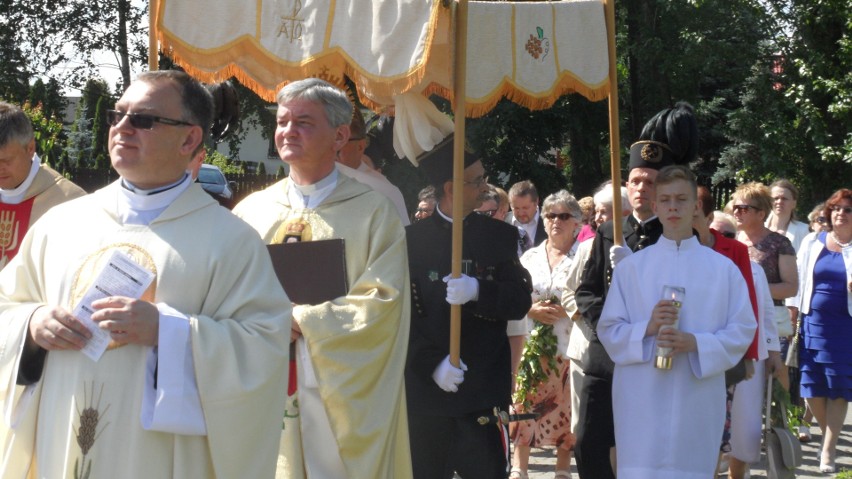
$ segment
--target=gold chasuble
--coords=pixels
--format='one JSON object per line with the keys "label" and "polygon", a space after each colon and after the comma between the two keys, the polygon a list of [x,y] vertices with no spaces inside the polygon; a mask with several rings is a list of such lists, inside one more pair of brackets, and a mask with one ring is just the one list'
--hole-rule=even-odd
{"label": "gold chasuble", "polygon": [[[275,277],[266,248],[255,232],[193,184],[148,225],[121,224],[117,215],[120,185],[116,182],[97,192],[54,207],[24,236],[18,255],[0,272],[0,394],[3,418],[0,422],[0,476],[5,479],[44,478],[270,478],[274,476],[287,376],[286,364],[292,307]],[[41,375],[22,393],[16,382],[22,367],[21,353],[31,315],[40,305],[58,306],[71,311],[100,268],[99,263],[117,248],[157,276],[143,298],[166,305],[189,317],[189,349],[207,434],[193,435],[143,429],[141,418],[148,360],[153,348],[114,342],[96,363],[78,351],[48,351]],[[157,385],[160,389],[182,392],[183,383]]]}
{"label": "gold chasuble", "polygon": [[290,185],[288,178],[249,196],[233,210],[258,231],[267,243],[287,241],[286,236],[309,231],[298,224],[303,220],[309,227],[311,241],[336,238],[345,239],[346,269],[349,291],[346,296],[314,306],[301,305],[294,307],[294,320],[298,322],[307,345],[318,383],[319,393],[338,444],[303,444],[300,436],[299,415],[291,397],[285,418],[278,478],[305,478],[301,448],[338,448],[349,478],[385,478],[404,479],[412,477],[403,378],[408,342],[410,311],[406,244],[404,230],[394,207],[385,197],[366,186],[341,174],[336,187],[315,210],[291,205],[286,192]]}

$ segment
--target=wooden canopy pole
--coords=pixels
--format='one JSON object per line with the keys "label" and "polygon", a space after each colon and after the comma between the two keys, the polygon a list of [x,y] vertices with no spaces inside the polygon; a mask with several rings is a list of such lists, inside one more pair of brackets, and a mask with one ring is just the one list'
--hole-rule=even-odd
{"label": "wooden canopy pole", "polygon": [[621,200],[621,172],[620,149],[618,104],[618,82],[616,66],[615,19],[615,0],[604,0],[605,16],[608,36],[609,72],[609,94],[608,98],[609,108],[610,154],[612,186],[612,200],[613,240],[616,245],[622,245],[623,241]]}
{"label": "wooden canopy pole", "polygon": [[[451,273],[453,278],[459,278],[461,273],[463,222],[464,154],[465,138],[466,90],[466,51],[468,4],[468,0],[457,0],[455,20],[454,98],[453,193],[452,215],[453,219]],[[456,367],[460,367],[461,305],[451,305],[449,354],[451,364]]]}
{"label": "wooden canopy pole", "polygon": [[158,0],[150,0],[149,7],[149,38],[148,59],[149,71],[154,71],[159,69],[158,60],[158,42],[156,36],[155,26],[156,26],[158,6]]}

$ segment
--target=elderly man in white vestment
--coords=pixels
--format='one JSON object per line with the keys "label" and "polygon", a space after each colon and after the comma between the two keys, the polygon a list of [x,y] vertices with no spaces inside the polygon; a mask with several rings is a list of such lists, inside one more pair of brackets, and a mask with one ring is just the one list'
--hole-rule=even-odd
{"label": "elderly man in white vestment", "polygon": [[[698,207],[695,178],[684,166],[670,166],[660,170],[656,180],[655,212],[663,226],[663,234],[656,244],[622,259],[616,268],[597,329],[598,337],[615,364],[613,380],[613,408],[617,450],[617,474],[620,479],[705,479],[713,475],[724,423],[726,404],[724,372],[735,365],[745,353],[753,338],[756,324],[743,276],[731,260],[701,245],[692,232],[692,219]],[[672,299],[661,299],[664,285],[685,287],[685,295],[679,308]],[[657,347],[670,348],[671,369],[655,368]]]}
{"label": "elderly man in white vestment", "polygon": [[[308,79],[287,84],[279,93],[275,142],[280,158],[290,166],[290,177],[240,202],[233,211],[255,228],[266,243],[336,239],[344,239],[345,269],[348,290],[345,295],[316,305],[295,305],[292,325],[297,361],[297,391],[288,399],[278,476],[290,478],[407,478],[412,477],[403,376],[408,344],[410,314],[408,270],[405,233],[393,205],[385,196],[346,176],[334,165],[338,151],[347,143],[353,108],[345,93],[320,79]],[[307,268],[299,273],[308,276],[315,272]]]}
{"label": "elderly man in white vestment", "polygon": [[[250,227],[220,206],[192,181],[187,168],[210,130],[213,102],[205,87],[180,71],[158,71],[141,74],[108,113],[110,161],[122,178],[95,193],[54,207],[28,232],[18,254],[0,274],[0,315],[3,427],[12,427],[2,448],[2,478],[197,478],[272,477],[275,468],[286,384],[291,305],[278,282],[264,244]],[[103,297],[91,302],[91,321],[108,334],[109,347],[96,361],[80,351],[93,337],[80,318],[71,314],[115,250],[123,252],[155,277],[140,299],[108,294],[115,283],[101,285]]]}
{"label": "elderly man in white vestment", "polygon": [[0,269],[4,266],[16,253],[27,230],[47,211],[55,205],[86,194],[84,190],[42,162],[36,151],[34,132],[31,121],[20,107],[0,100],[0,231],[4,231],[0,238]]}

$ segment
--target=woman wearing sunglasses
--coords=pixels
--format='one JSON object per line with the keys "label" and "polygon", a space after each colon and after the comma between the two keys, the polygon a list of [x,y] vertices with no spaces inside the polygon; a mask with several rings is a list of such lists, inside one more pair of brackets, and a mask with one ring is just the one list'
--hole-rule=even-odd
{"label": "woman wearing sunglasses", "polygon": [[798,256],[800,272],[799,291],[796,303],[803,314],[799,340],[800,393],[819,424],[823,437],[820,455],[820,472],[835,473],[836,446],[846,414],[848,403],[852,398],[852,337],[852,253],[852,190],[840,189],[827,200],[822,215],[829,219],[826,231],[810,233],[803,241]]}
{"label": "woman wearing sunglasses", "polygon": [[[737,239],[748,246],[750,259],[762,267],[769,283],[771,295],[775,305],[775,318],[782,350],[781,357],[785,357],[787,342],[793,333],[794,326],[790,319],[790,315],[784,303],[785,298],[796,296],[798,285],[795,250],[791,242],[787,237],[771,230],[765,226],[765,219],[772,209],[772,200],[769,189],[761,183],[747,183],[737,188],[733,195],[732,208],[738,231]],[[775,371],[776,378],[789,390],[789,380],[786,368],[783,364],[780,371]]]}
{"label": "woman wearing sunglasses", "polygon": [[[529,456],[531,447],[556,446],[556,478],[570,478],[571,451],[574,445],[574,437],[571,433],[570,417],[571,401],[569,374],[570,361],[566,357],[572,323],[561,303],[569,269],[577,248],[576,237],[581,226],[581,211],[578,201],[564,189],[546,197],[542,205],[542,215],[547,239],[538,246],[526,251],[520,261],[531,275],[533,286],[533,304],[527,315],[536,324],[525,346],[516,388],[527,393],[515,407],[516,411],[538,413],[538,419],[516,422],[512,433],[515,446],[511,479],[526,479]],[[539,380],[531,381],[531,371],[539,368],[543,371]]]}
{"label": "woman wearing sunglasses", "polygon": [[814,207],[814,208],[808,216],[810,227],[810,231],[815,232],[829,231],[828,224],[828,218],[824,216],[825,204],[824,202]]}

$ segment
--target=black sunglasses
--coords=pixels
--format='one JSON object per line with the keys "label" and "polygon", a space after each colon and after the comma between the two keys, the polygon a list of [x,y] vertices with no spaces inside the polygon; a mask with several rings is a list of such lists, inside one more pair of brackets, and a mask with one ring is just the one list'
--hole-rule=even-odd
{"label": "black sunglasses", "polygon": [[819,224],[823,224],[823,225],[827,223],[827,218],[823,216],[820,216],[816,218],[816,222]]}
{"label": "black sunglasses", "polygon": [[746,204],[736,204],[732,206],[732,208],[734,212],[745,212],[749,210],[750,209],[758,210],[758,208],[754,206]]}
{"label": "black sunglasses", "polygon": [[475,211],[477,214],[485,216],[492,217],[496,214],[497,210],[498,209],[491,209],[489,210],[479,210]]}
{"label": "black sunglasses", "polygon": [[106,110],[106,116],[107,122],[113,127],[117,126],[122,119],[127,116],[132,127],[138,129],[151,130],[155,123],[159,123],[174,126],[196,126],[191,123],[152,115],[122,112],[114,110]]}
{"label": "black sunglasses", "polygon": [[572,215],[569,213],[547,213],[543,216],[548,219],[553,220],[557,218],[562,221],[566,221],[572,218]]}
{"label": "black sunglasses", "polygon": [[734,232],[726,231],[721,233],[722,235],[723,236],[727,238],[733,239],[736,237],[736,233]]}

